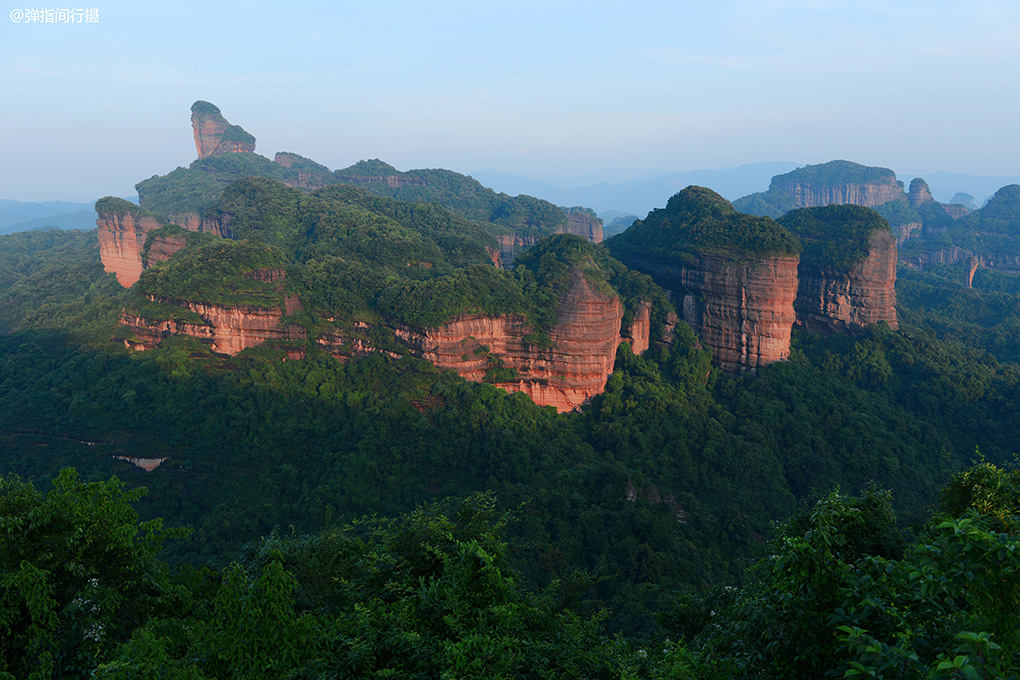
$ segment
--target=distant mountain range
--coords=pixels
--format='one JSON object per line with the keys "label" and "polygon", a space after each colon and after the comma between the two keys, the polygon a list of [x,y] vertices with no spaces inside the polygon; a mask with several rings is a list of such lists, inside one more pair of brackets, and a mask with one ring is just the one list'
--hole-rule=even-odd
{"label": "distant mountain range", "polygon": [[564,206],[582,205],[594,209],[605,221],[628,213],[644,217],[651,209],[664,206],[670,197],[689,185],[707,186],[729,200],[767,188],[772,176],[794,170],[799,164],[791,162],[765,162],[718,170],[695,170],[633,180],[616,184],[603,183],[579,187],[563,187],[539,180],[488,170],[482,170],[472,173],[472,177],[495,190],[509,194],[525,193]]}
{"label": "distant mountain range", "polygon": [[[691,184],[710,188],[731,201],[749,194],[766,190],[773,176],[783,174],[803,165],[791,162],[764,162],[725,169],[688,171],[634,180],[616,184],[603,183],[578,187],[565,187],[542,181],[488,169],[470,173],[473,177],[486,186],[511,195],[524,193],[566,206],[581,205],[594,209],[607,224],[616,217],[631,214],[643,217],[653,208],[664,206],[669,197]],[[977,207],[981,205],[1002,186],[1020,183],[1020,176],[981,176],[941,171],[932,173],[896,173],[907,182],[916,176],[925,179],[935,199],[946,204],[958,192],[973,194]]]}
{"label": "distant mountain range", "polygon": [[[766,190],[773,176],[785,173],[803,165],[792,162],[764,162],[723,169],[686,171],[616,183],[602,183],[584,186],[566,187],[544,181],[488,169],[472,172],[471,176],[485,186],[510,195],[526,194],[563,206],[585,206],[594,209],[608,226],[615,218],[632,215],[643,218],[651,209],[664,206],[669,197],[691,184],[709,187],[731,201],[752,193]],[[0,199],[0,234],[48,228],[71,229],[92,229],[95,225],[96,216],[92,204],[58,201],[35,203]],[[948,204],[956,193],[971,194],[978,208],[1001,187],[1011,184],[1020,184],[1020,176],[984,176],[941,171],[932,173],[897,173],[898,177],[907,181],[916,176],[925,179],[935,199]]]}

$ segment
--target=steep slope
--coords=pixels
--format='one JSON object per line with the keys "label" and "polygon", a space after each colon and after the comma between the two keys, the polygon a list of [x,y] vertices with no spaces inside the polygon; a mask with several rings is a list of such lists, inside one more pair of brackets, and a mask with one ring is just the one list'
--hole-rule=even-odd
{"label": "steep slope", "polygon": [[875,211],[860,206],[835,205],[794,210],[779,219],[779,223],[800,239],[803,245],[798,271],[799,284],[795,307],[798,325],[810,332],[859,332],[869,325],[883,321],[894,329],[898,327],[895,306],[895,287],[897,258],[896,241],[887,222]]}
{"label": "steep slope", "polygon": [[649,274],[672,294],[684,317],[705,343],[714,349],[715,359],[724,370],[733,371],[756,368],[788,357],[790,332],[795,317],[793,303],[797,289],[798,240],[772,219],[740,214],[720,195],[701,187],[688,187],[671,198],[665,209],[656,210],[622,234],[606,241],[611,252],[628,266]]}

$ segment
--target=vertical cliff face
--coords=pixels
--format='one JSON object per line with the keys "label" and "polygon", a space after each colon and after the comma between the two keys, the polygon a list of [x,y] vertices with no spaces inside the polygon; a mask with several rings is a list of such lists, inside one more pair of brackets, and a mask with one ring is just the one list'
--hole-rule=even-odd
{"label": "vertical cliff face", "polygon": [[897,254],[896,241],[889,231],[875,231],[869,238],[869,251],[865,260],[848,268],[827,267],[805,260],[801,262],[799,270],[800,281],[795,305],[798,326],[815,333],[858,332],[869,325],[885,320],[893,330],[898,328],[895,289]]}
{"label": "vertical cliff face", "polygon": [[927,183],[921,178],[916,178],[911,181],[908,193],[908,199],[911,207],[916,208],[927,202],[934,200]]}
{"label": "vertical cliff face", "polygon": [[160,227],[160,222],[151,216],[125,211],[99,211],[97,220],[100,255],[105,271],[116,274],[119,283],[125,287],[130,287],[137,281],[144,267],[141,255],[147,233]]}
{"label": "vertical cliff face", "polygon": [[204,101],[196,101],[192,107],[192,123],[195,143],[199,158],[230,153],[246,152],[251,153],[255,151],[255,138],[240,127],[229,123],[222,115],[218,107]]}
{"label": "vertical cliff face", "polygon": [[214,352],[232,356],[244,349],[261,345],[267,341],[300,340],[306,337],[304,329],[294,324],[280,324],[283,309],[251,306],[226,306],[178,300],[175,304],[198,316],[190,320],[151,320],[130,312],[124,312],[120,321],[134,332],[137,339],[125,342],[130,349],[140,350],[156,348],[167,336],[186,335],[208,342]]}
{"label": "vertical cliff face", "polygon": [[[529,395],[537,404],[554,406],[560,412],[575,410],[604,389],[615,360],[623,310],[619,298],[603,296],[594,291],[579,271],[573,271],[557,313],[557,323],[548,335],[552,343],[540,345],[524,340],[534,331],[522,315],[464,315],[436,328],[392,327],[395,338],[413,355],[426,360],[440,368],[453,370],[466,379],[479,382],[485,380],[512,392],[520,391]],[[304,328],[293,324],[281,324],[281,317],[300,308],[297,298],[288,298],[283,309],[248,306],[224,306],[186,301],[173,303],[193,313],[188,320],[150,320],[127,311],[120,320],[136,334],[126,345],[137,350],[154,348],[169,336],[188,335],[207,342],[214,352],[231,355],[263,343],[306,339]],[[369,341],[368,325],[348,333],[323,334],[315,341],[342,359],[378,351]],[[647,310],[637,316],[630,329],[647,344]],[[504,371],[501,375],[492,371],[497,365]],[[283,273],[275,272],[273,280],[279,280]]]}
{"label": "vertical cliff face", "polygon": [[603,225],[601,220],[594,214],[587,210],[575,208],[565,209],[567,217],[567,225],[556,232],[559,233],[566,233],[578,235],[591,243],[601,243],[603,239]]}
{"label": "vertical cliff face", "polygon": [[[596,216],[582,209],[566,209],[567,223],[557,228],[553,233],[560,234],[572,234],[580,236],[591,243],[601,243],[603,239],[603,226],[601,220]],[[503,268],[512,268],[515,257],[521,251],[534,245],[542,238],[549,234],[523,234],[515,232],[496,236],[500,249],[500,263]]]}
{"label": "vertical cliff face", "polygon": [[154,236],[150,241],[148,252],[143,254],[142,260],[143,268],[147,268],[152,266],[157,263],[170,259],[175,253],[184,248],[187,244],[187,236],[180,234],[171,234],[163,236]]}
{"label": "vertical cliff face", "polygon": [[695,330],[702,342],[713,349],[714,359],[724,371],[733,372],[757,368],[788,357],[791,329],[796,317],[793,304],[797,291],[797,270],[799,259],[794,256],[780,256],[764,258],[754,262],[743,262],[713,255],[702,255],[681,261],[658,258],[629,258],[627,264],[648,273],[662,286],[668,290],[682,312],[683,318]]}
{"label": "vertical cliff face", "polygon": [[776,186],[789,195],[795,208],[823,206],[834,204],[847,204],[871,207],[889,202],[903,197],[904,191],[895,178],[893,177],[884,180],[862,183],[831,184],[802,181],[779,182]]}
{"label": "vertical cliff face", "polygon": [[634,354],[642,354],[649,348],[651,333],[651,303],[643,301],[638,305],[630,324],[625,328],[621,328],[620,342],[625,341],[629,343]]}
{"label": "vertical cliff face", "polygon": [[800,244],[792,234],[771,218],[738,213],[730,203],[708,188],[691,186],[672,196],[664,209],[658,209],[609,242],[611,252],[628,266],[648,274],[666,290],[703,343],[713,349],[715,362],[726,372],[751,370],[788,357],[791,328],[795,318],[793,303],[796,293]]}
{"label": "vertical cliff face", "polygon": [[487,316],[467,315],[433,329],[398,328],[396,335],[414,354],[444,369],[453,370],[468,380],[483,381],[497,359],[506,368],[517,372],[517,378],[491,382],[509,391],[526,393],[539,405],[554,406],[559,412],[574,411],[592,397],[602,392],[613,366],[623,310],[619,298],[601,296],[594,291],[579,271],[574,271],[557,313],[557,325],[548,333],[552,343],[545,347],[524,341],[533,330],[520,315]]}

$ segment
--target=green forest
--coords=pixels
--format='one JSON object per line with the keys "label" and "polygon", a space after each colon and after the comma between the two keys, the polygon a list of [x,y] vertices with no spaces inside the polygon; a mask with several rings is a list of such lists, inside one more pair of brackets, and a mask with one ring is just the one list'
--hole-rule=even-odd
{"label": "green forest", "polygon": [[[1016,459],[1020,396],[1019,283],[1015,275],[981,268],[968,289],[964,264],[899,270],[899,331],[875,325],[859,336],[793,334],[790,359],[738,377],[719,373],[693,331],[680,321],[670,336],[660,326],[672,306],[657,285],[576,236],[551,236],[519,256],[512,271],[491,266],[492,224],[536,224],[544,206],[486,204],[482,213],[340,184],[304,194],[265,176],[230,183],[182,185],[165,207],[189,201],[210,217],[227,217],[235,241],[197,233],[170,259],[148,268],[132,289],[124,290],[100,263],[96,232],[37,232],[0,236],[0,677],[199,678],[1017,678],[1020,673],[1020,476]],[[566,414],[396,352],[339,361],[321,351],[293,361],[281,347],[264,346],[222,357],[194,338],[175,337],[144,353],[125,350],[121,310],[174,317],[174,299],[277,306],[284,295],[300,296],[308,328],[382,317],[428,326],[465,310],[523,314],[539,333],[550,327],[567,272],[580,270],[594,290],[619,294],[629,315],[641,300],[653,302],[653,346],[639,357],[622,343],[605,390],[580,412]],[[730,256],[800,252],[801,242],[776,220],[741,215],[709,189],[679,195],[618,239],[637,248],[654,244],[654,235],[698,223],[681,252],[700,246]],[[824,235],[828,223],[793,213],[800,232]],[[251,274],[266,268],[285,271],[283,284]],[[861,215],[860,236],[876,226]]]}

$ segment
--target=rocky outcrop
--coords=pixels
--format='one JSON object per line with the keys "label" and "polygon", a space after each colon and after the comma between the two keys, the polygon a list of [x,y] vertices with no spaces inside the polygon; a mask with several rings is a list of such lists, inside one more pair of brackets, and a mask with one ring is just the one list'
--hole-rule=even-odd
{"label": "rocky outcrop", "polygon": [[274,158],[274,162],[286,170],[283,181],[290,186],[310,191],[320,189],[335,183],[331,172],[328,168],[297,154],[285,152],[278,152]]}
{"label": "rocky outcrop", "polygon": [[652,306],[650,302],[641,301],[638,306],[630,323],[626,328],[622,328],[620,341],[629,343],[634,354],[642,354],[650,347],[651,327],[650,319]]}
{"label": "rocky outcrop", "polygon": [[567,216],[567,225],[556,232],[574,234],[580,236],[591,243],[601,243],[603,239],[603,222],[591,211],[580,208],[569,208],[564,211]]}
{"label": "rocky outcrop", "polygon": [[[533,331],[521,315],[506,315],[492,317],[477,315],[462,316],[435,329],[399,328],[395,334],[411,352],[441,368],[453,370],[466,379],[476,381],[486,380],[509,391],[527,393],[537,404],[554,406],[560,413],[577,409],[592,397],[602,392],[613,367],[623,311],[619,298],[601,296],[594,292],[581,273],[574,270],[557,313],[557,324],[549,333],[550,344],[544,346],[526,340]],[[492,379],[494,362],[518,374],[515,379]]]}
{"label": "rocky outcrop", "polygon": [[155,348],[168,336],[187,335],[209,343],[210,348],[215,352],[232,356],[247,348],[261,345],[268,341],[304,340],[306,336],[304,329],[296,324],[280,324],[286,308],[268,308],[244,305],[238,306],[227,306],[187,301],[171,301],[174,305],[190,312],[191,320],[175,319],[152,320],[126,310],[121,317],[121,323],[131,329],[137,337],[124,343],[131,349],[142,350]]}
{"label": "rocky outcrop", "polygon": [[908,199],[911,207],[916,208],[927,202],[934,200],[927,184],[922,178],[916,178],[911,181],[908,193]]}
{"label": "rocky outcrop", "polygon": [[[549,343],[540,343],[523,315],[486,316],[477,314],[460,316],[437,328],[392,326],[394,336],[406,352],[473,381],[486,381],[513,392],[525,392],[539,405],[549,405],[562,412],[575,410],[603,390],[614,363],[623,311],[620,299],[596,294],[578,269],[573,271],[557,313],[557,323],[549,333]],[[214,352],[230,355],[266,343],[306,339],[305,329],[294,324],[281,324],[282,317],[299,309],[297,298],[288,298],[283,309],[246,306],[231,307],[191,302],[173,302],[193,315],[190,319],[150,320],[130,311],[123,314],[120,321],[134,331],[135,338],[126,342],[129,348],[141,350],[157,347],[167,336],[188,335],[207,342]],[[379,351],[369,340],[371,327],[361,322],[350,329],[324,334],[316,338],[317,343],[341,359]],[[647,348],[648,306],[640,307],[629,330],[637,352],[642,340]]]}
{"label": "rocky outcrop", "polygon": [[[164,226],[160,220],[128,202],[117,199],[106,198],[97,202],[97,230],[101,260],[106,271],[116,275],[119,283],[125,287],[130,287],[137,281],[144,269],[160,261],[166,260],[187,244],[186,236],[179,234],[170,234],[154,237],[146,254],[145,245],[149,233]],[[200,219],[197,214],[188,213],[169,217],[169,222],[190,231],[202,231],[229,238],[229,229],[214,218]]]}
{"label": "rocky outcrop", "polygon": [[863,261],[850,267],[824,267],[803,258],[799,266],[799,284],[795,305],[798,326],[811,333],[855,333],[872,324],[884,321],[893,329],[898,328],[895,306],[895,288],[897,255],[896,240],[889,231],[874,231],[870,236],[868,255]]}
{"label": "rocky outcrop", "polygon": [[[830,184],[806,182],[793,182],[776,184],[792,199],[794,208],[822,206],[833,204],[848,204],[872,207],[902,198],[904,193],[901,185],[892,177],[886,180],[864,183]],[[774,177],[773,184],[777,183]]]}
{"label": "rocky outcrop", "polygon": [[255,138],[240,127],[229,123],[221,114],[219,108],[206,101],[196,101],[192,106],[192,124],[195,143],[199,158],[242,152],[253,153],[255,149]]}
{"label": "rocky outcrop", "polygon": [[956,220],[969,214],[970,210],[964,205],[952,203],[954,204],[943,205],[942,206],[946,213],[954,220]]}
{"label": "rocky outcrop", "polygon": [[184,248],[187,244],[187,236],[181,233],[155,236],[149,239],[148,252],[143,252],[142,261],[143,268],[148,268],[159,262],[170,259],[175,253]]}
{"label": "rocky outcrop", "polygon": [[702,342],[714,349],[714,359],[724,371],[733,372],[757,368],[789,357],[791,329],[795,319],[793,303],[797,293],[797,268],[799,260],[796,256],[769,257],[750,262],[712,255],[700,255],[684,260],[670,260],[652,257],[628,258],[628,264],[651,275],[667,291],[682,310],[682,317],[695,330]]}
{"label": "rocky outcrop", "polygon": [[124,210],[119,211],[99,211],[97,220],[100,255],[105,271],[116,274],[118,282],[125,287],[130,287],[137,281],[143,269],[142,252],[147,234],[163,225],[154,217]]}
{"label": "rocky outcrop", "polygon": [[[566,224],[559,226],[551,233],[558,234],[574,234],[580,236],[591,243],[600,243],[603,239],[602,221],[596,216],[583,209],[572,208],[564,210],[568,218]],[[512,267],[516,254],[534,245],[549,233],[541,234],[512,232],[496,236],[499,245],[500,253],[499,257],[501,266],[508,269]]]}

